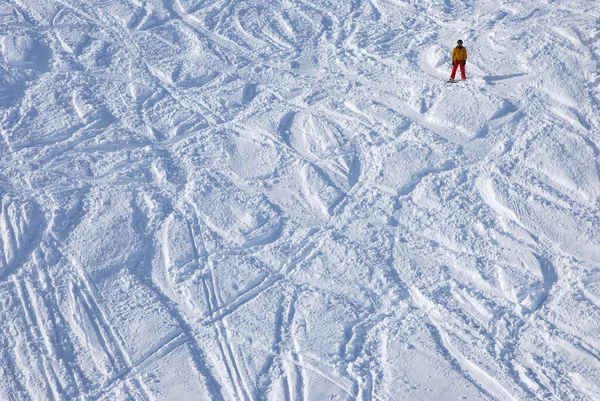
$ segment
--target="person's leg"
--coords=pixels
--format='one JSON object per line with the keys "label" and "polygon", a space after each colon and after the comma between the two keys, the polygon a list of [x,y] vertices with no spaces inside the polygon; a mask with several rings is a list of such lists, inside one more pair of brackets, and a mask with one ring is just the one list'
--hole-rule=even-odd
{"label": "person's leg", "polygon": [[462,80],[465,80],[466,78],[465,63],[461,61],[460,66]]}
{"label": "person's leg", "polygon": [[456,74],[459,63],[458,61],[453,63],[453,66],[451,74],[450,79],[455,79]]}

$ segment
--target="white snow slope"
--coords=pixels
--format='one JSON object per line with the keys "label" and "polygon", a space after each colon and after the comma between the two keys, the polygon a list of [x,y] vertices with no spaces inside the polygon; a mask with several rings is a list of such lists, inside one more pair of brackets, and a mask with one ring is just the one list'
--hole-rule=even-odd
{"label": "white snow slope", "polygon": [[[282,401],[361,400],[600,400],[600,6],[597,0],[3,0],[0,5],[0,401],[35,400],[263,400]],[[468,81],[448,85],[451,48],[460,37],[469,50]]]}

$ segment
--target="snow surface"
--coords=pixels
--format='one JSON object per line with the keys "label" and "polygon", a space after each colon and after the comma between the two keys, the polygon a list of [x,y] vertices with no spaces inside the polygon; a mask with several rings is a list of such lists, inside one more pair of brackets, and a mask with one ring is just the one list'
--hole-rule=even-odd
{"label": "snow surface", "polygon": [[[273,400],[600,400],[600,7],[597,0],[3,0],[0,6],[0,400]],[[470,51],[466,83],[447,84],[451,49],[460,37]]]}

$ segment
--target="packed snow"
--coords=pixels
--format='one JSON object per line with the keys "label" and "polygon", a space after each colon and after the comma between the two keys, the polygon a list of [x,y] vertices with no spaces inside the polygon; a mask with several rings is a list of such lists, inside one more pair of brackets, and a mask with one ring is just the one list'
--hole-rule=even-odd
{"label": "packed snow", "polygon": [[[0,400],[79,400],[83,401],[154,400],[386,401],[391,400],[600,400],[600,6],[596,0],[1,0],[0,6]],[[447,83],[451,67],[450,53],[459,38],[469,51],[466,82]]]}

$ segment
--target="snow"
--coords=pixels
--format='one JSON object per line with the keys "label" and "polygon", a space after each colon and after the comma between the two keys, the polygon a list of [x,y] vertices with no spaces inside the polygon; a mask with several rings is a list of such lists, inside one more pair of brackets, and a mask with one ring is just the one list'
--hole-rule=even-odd
{"label": "snow", "polygon": [[[224,0],[8,0],[0,3],[0,400],[275,400],[600,400],[600,11],[595,0],[444,0],[302,0],[296,1]],[[467,81],[448,85],[451,49],[460,37],[468,48]]]}

